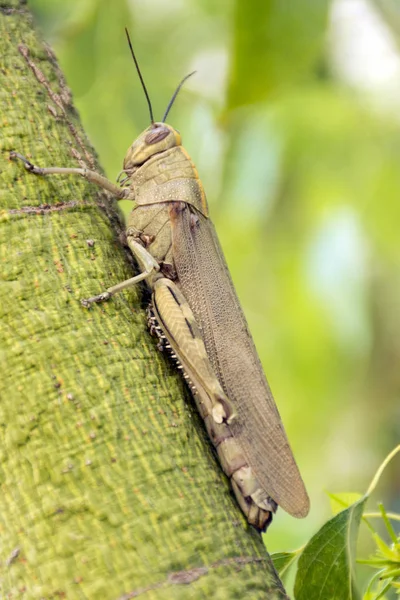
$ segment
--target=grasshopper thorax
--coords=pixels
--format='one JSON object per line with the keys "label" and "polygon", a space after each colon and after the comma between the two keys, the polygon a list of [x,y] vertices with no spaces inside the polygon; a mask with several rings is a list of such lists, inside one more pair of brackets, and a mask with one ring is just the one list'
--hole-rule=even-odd
{"label": "grasshopper thorax", "polygon": [[178,131],[166,123],[160,122],[155,122],[150,125],[133,143],[128,150],[124,160],[123,168],[127,173],[135,170],[153,156],[176,146],[181,146],[181,137]]}

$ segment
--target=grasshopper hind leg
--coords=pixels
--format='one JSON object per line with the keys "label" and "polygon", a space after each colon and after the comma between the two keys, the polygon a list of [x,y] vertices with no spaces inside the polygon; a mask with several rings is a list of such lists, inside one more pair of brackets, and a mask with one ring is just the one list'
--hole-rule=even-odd
{"label": "grasshopper hind leg", "polygon": [[[154,314],[153,330],[161,339],[162,345],[169,349],[173,358],[178,362],[178,368],[182,370],[191,389],[195,388],[201,400],[200,409],[203,418],[210,415],[216,423],[229,422],[236,418],[236,414],[231,403],[227,397],[213,371],[207,355],[202,336],[190,307],[176,284],[167,278],[161,276],[154,282],[152,300],[152,310]],[[162,335],[167,339],[165,344]]]}
{"label": "grasshopper hind leg", "polygon": [[197,394],[197,389],[184,369],[168,340],[159,326],[153,310],[152,304],[150,304],[147,309],[148,321],[148,325],[151,335],[158,337],[157,349],[162,352],[167,352],[174,363],[176,368],[182,371],[183,378],[184,378],[193,395]]}
{"label": "grasshopper hind leg", "polygon": [[162,352],[169,351],[173,359],[174,357],[171,346],[168,342],[166,337],[163,333],[162,330],[159,326],[157,320],[154,315],[151,303],[147,309],[147,317],[149,330],[151,335],[156,336],[158,339],[157,348]]}
{"label": "grasshopper hind leg", "polygon": [[193,313],[177,284],[159,274],[154,282],[152,301],[149,311],[149,319],[150,331],[159,337],[158,348],[169,351],[172,357],[178,364],[193,394],[199,413],[204,420],[207,432],[216,450],[223,470],[230,479],[239,505],[250,523],[260,531],[265,531],[271,521],[277,506],[260,484],[258,479],[249,465],[238,439],[234,437],[231,424],[236,422],[238,417],[233,405],[225,393],[210,363],[204,343],[201,331],[197,324]]}
{"label": "grasshopper hind leg", "polygon": [[152,301],[149,311],[149,321],[150,331],[159,338],[158,348],[169,351],[172,357],[178,364],[193,394],[199,413],[204,420],[207,431],[215,448],[223,470],[231,481],[234,493],[241,508],[250,523],[260,531],[265,531],[271,520],[277,506],[260,484],[258,479],[249,465],[238,440],[233,434],[231,424],[236,423],[237,415],[233,405],[225,393],[212,367],[206,351],[201,331],[197,324],[193,313],[177,284],[159,274],[158,279],[154,282]]}

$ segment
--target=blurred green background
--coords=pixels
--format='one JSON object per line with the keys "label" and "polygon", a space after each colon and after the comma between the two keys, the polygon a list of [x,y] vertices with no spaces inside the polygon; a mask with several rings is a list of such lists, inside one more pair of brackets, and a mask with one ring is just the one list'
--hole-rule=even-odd
{"label": "blurred green background", "polygon": [[[377,467],[400,438],[400,295],[400,114],[400,9],[396,0],[296,0],[219,0],[29,0],[46,40],[54,47],[89,136],[110,179],[115,180],[130,142],[149,124],[148,108],[125,41],[124,26],[128,27],[152,100],[156,119],[160,119],[179,80],[195,68],[198,73],[187,82],[167,120],[182,133],[183,143],[197,166],[205,186],[211,210],[246,315],[311,498],[312,508],[309,518],[299,522],[280,511],[266,537],[269,551],[294,548],[305,542],[330,513],[326,491],[364,491]],[[400,472],[398,459],[388,470],[376,497],[385,501],[387,509],[399,509]]]}

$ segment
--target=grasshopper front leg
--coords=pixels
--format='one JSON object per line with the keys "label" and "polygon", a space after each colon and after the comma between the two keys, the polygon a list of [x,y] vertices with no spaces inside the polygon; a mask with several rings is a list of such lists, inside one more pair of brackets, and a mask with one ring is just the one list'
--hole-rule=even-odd
{"label": "grasshopper front leg", "polygon": [[[22,161],[26,169],[33,174],[42,176],[58,174],[70,174],[82,176],[89,181],[110,192],[119,199],[127,197],[129,190],[120,188],[101,175],[93,171],[81,168],[41,167],[36,166],[23,156],[17,152],[14,151],[10,153],[10,159],[17,159]],[[97,303],[108,300],[116,293],[128,288],[145,279],[155,271],[159,271],[159,266],[157,262],[143,247],[143,246],[128,236],[127,242],[143,271],[138,275],[107,289],[106,291],[96,296],[81,301],[83,305],[87,307],[93,303]]]}
{"label": "grasshopper front leg", "polygon": [[17,159],[22,161],[26,170],[36,175],[44,176],[58,174],[67,174],[78,175],[112,193],[116,198],[121,199],[126,198],[129,193],[129,189],[123,189],[111,182],[106,178],[98,173],[89,169],[79,168],[46,167],[42,168],[35,165],[18,152],[13,151],[9,154],[11,159]]}

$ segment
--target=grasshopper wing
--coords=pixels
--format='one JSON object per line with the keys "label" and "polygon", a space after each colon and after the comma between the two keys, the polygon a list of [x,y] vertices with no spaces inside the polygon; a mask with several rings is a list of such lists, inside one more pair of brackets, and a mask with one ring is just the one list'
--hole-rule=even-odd
{"label": "grasshopper wing", "polygon": [[178,278],[176,282],[187,300],[201,330],[209,359],[223,389],[237,412],[237,418],[230,426],[260,484],[276,503],[294,517],[305,517],[309,510],[309,499],[287,439],[279,413],[266,379],[235,290],[212,222],[186,203],[171,203],[170,214],[171,218],[173,255]]}

